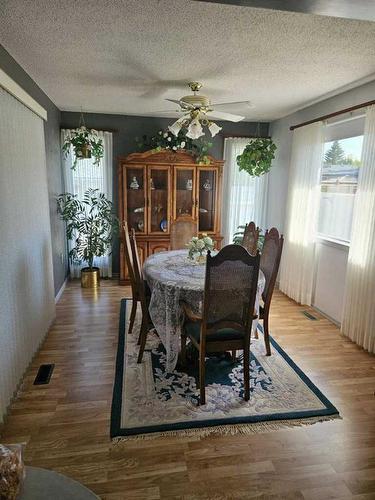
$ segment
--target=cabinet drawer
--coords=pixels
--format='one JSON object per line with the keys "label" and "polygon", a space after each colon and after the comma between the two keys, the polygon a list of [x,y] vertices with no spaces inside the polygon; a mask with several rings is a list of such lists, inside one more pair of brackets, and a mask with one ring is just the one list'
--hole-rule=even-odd
{"label": "cabinet drawer", "polygon": [[170,245],[169,241],[163,240],[165,241],[149,241],[148,244],[148,255],[151,255],[160,252],[165,251],[169,251],[170,247]]}

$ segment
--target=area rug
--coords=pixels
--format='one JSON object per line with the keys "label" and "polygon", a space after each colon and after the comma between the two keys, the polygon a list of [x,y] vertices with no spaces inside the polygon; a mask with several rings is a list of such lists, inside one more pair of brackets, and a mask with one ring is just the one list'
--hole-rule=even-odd
{"label": "area rug", "polygon": [[266,356],[262,329],[258,324],[259,338],[252,340],[250,373],[251,381],[251,394],[249,402],[243,401],[243,366],[240,356],[234,364],[228,355],[211,356],[206,362],[206,405],[199,406],[198,371],[196,363],[190,362],[186,373],[177,369],[169,373],[165,371],[165,350],[156,333],[149,335],[142,363],[137,365],[138,348],[137,341],[140,324],[140,311],[138,311],[132,335],[127,335],[131,300],[122,299],[121,303],[118,348],[111,417],[111,438],[116,440],[129,439],[148,439],[160,436],[182,435],[187,436],[193,435],[204,436],[212,433],[227,434],[263,432],[289,426],[304,425],[339,417],[338,411],[282,349],[271,336],[272,356]]}

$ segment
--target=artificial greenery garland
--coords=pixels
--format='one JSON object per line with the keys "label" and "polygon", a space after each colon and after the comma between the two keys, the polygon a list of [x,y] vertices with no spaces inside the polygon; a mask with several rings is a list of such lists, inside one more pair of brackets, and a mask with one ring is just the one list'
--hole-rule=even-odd
{"label": "artificial greenery garland", "polygon": [[[70,150],[72,144],[74,151],[74,162],[71,168],[75,170],[79,159],[94,157],[93,165],[99,166],[101,158],[103,158],[104,149],[102,141],[99,137],[97,131],[93,129],[89,129],[84,126],[82,126],[76,129],[70,130],[62,147],[63,153],[64,151],[66,157]],[[86,155],[88,151],[90,155]]]}
{"label": "artificial greenery garland", "polygon": [[181,129],[177,136],[173,134],[168,130],[159,130],[155,136],[149,137],[146,135],[142,136],[142,139],[136,138],[136,142],[139,149],[143,151],[148,150],[160,151],[164,149],[175,151],[182,149],[191,152],[196,158],[196,162],[199,164],[208,165],[210,161],[208,154],[209,149],[212,147],[212,143],[201,138],[194,140],[186,136],[187,129]]}
{"label": "artificial greenery garland", "polygon": [[237,162],[240,171],[244,170],[252,176],[258,177],[268,172],[272,165],[272,161],[275,157],[276,145],[271,139],[265,138],[256,138],[251,140],[244,150],[242,154],[237,156]]}

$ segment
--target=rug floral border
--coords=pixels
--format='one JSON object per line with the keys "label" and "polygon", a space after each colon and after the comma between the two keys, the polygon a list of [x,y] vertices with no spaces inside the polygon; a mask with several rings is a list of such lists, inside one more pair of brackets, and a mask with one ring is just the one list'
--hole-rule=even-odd
{"label": "rug floral border", "polygon": [[[127,429],[121,428],[121,419],[125,342],[126,306],[127,301],[132,299],[122,299],[120,307],[118,346],[116,361],[116,368],[111,412],[110,435],[112,439],[124,436],[134,436],[158,433],[167,433],[171,431],[179,431],[183,430],[218,427],[229,425],[250,424],[285,422],[290,422],[296,420],[306,419],[306,424],[310,418],[313,421],[325,420],[339,415],[338,410],[324,395],[306,375],[294,362],[270,335],[270,341],[273,346],[308,387],[318,398],[326,409],[284,413],[268,415],[261,415],[246,417],[233,417],[225,419],[188,422],[183,422],[171,424],[132,428]],[[257,327],[262,331],[261,324]]]}

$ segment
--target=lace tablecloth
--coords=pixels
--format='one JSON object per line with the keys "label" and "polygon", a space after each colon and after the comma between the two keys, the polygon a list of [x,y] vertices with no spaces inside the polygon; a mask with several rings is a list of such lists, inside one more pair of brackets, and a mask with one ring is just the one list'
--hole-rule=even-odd
{"label": "lace tablecloth", "polygon": [[[181,316],[180,300],[186,301],[195,312],[200,312],[202,306],[205,278],[205,265],[197,265],[188,259],[188,254],[186,250],[178,250],[167,252],[161,252],[150,256],[145,262],[143,268],[144,278],[147,282],[151,290],[151,299],[149,309],[151,319],[166,350],[167,359],[166,364],[167,371],[173,371],[176,365],[180,348]],[[256,311],[259,307],[259,300],[265,284],[265,278],[261,270],[259,275],[256,305]],[[257,322],[253,322],[253,329],[256,328]]]}

